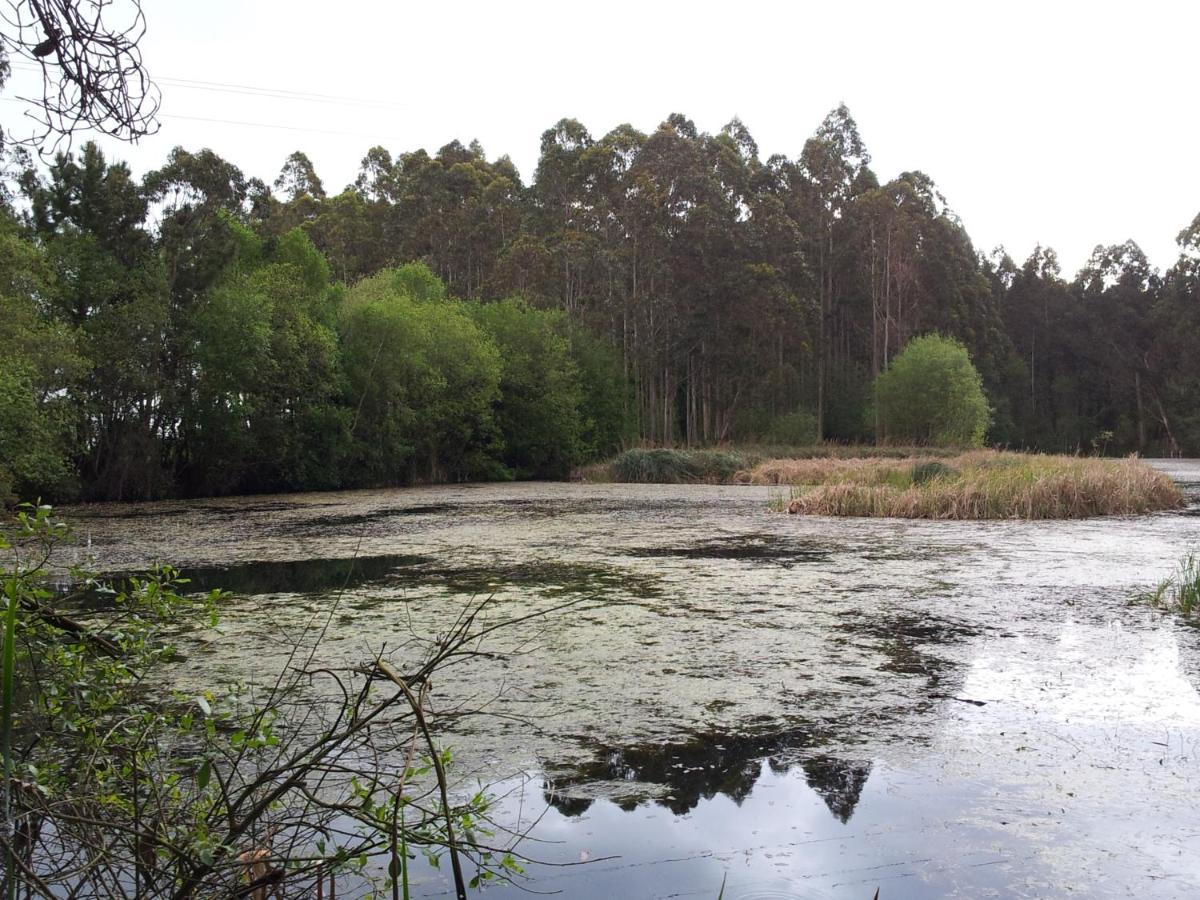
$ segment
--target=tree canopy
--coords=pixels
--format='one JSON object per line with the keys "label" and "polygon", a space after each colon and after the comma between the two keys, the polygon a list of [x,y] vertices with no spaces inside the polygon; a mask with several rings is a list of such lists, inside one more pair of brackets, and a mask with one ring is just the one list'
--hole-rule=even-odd
{"label": "tree canopy", "polygon": [[868,441],[875,437],[875,380],[892,371],[914,339],[936,333],[960,345],[977,372],[991,410],[988,442],[1053,451],[1199,453],[1200,217],[1180,232],[1180,261],[1164,273],[1152,268],[1134,241],[1099,247],[1074,279],[1063,275],[1049,247],[1018,263],[1001,250],[981,255],[931,176],[916,170],[881,179],[850,111],[838,106],[794,156],[762,157],[748,128],[736,119],[713,135],[676,113],[648,133],[624,124],[601,136],[568,118],[545,130],[533,183],[525,184],[509,159],[454,140],[435,151],[370,148],[352,185],[330,191],[303,150],[289,155],[272,186],[209,150],[177,148],[142,180],[91,145],[20,173],[0,212],[0,300],[4,305],[0,462],[9,493],[122,498],[375,484],[453,478],[563,476],[577,463],[632,443],[701,445],[750,440]]}
{"label": "tree canopy", "polygon": [[972,363],[966,348],[959,342],[933,334],[913,338],[875,382],[876,428],[881,439],[904,443],[955,447],[982,446],[990,415],[981,377]]}

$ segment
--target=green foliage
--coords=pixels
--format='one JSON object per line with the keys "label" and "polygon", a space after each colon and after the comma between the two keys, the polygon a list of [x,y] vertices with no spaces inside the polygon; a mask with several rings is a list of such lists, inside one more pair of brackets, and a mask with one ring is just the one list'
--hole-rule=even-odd
{"label": "green foliage", "polygon": [[[933,180],[917,170],[880,182],[850,111],[841,105],[825,118],[796,159],[763,160],[747,127],[736,119],[713,135],[675,114],[646,134],[625,124],[602,136],[567,118],[543,133],[535,183],[525,186],[511,160],[453,140],[435,152],[368,149],[353,187],[330,197],[303,151],[287,157],[276,194],[212,151],[177,148],[141,182],[90,143],[16,179],[26,202],[23,220],[0,214],[0,339],[4,348],[4,494],[120,499],[468,477],[562,476],[575,465],[637,444],[703,446],[740,443],[980,442],[980,409],[969,378],[948,382],[963,392],[917,400],[923,389],[887,393],[903,376],[906,343],[913,335],[941,334],[965,347],[991,409],[990,442],[1058,451],[1193,455],[1200,449],[1200,217],[1180,233],[1178,263],[1159,274],[1134,242],[1099,247],[1074,280],[1063,278],[1054,251],[1039,247],[1019,266],[1001,252],[983,260]],[[390,400],[364,380],[374,364],[374,346],[342,307],[404,297],[413,361],[382,365],[398,394]],[[485,306],[518,295],[531,311],[500,327],[453,298]],[[483,338],[417,306],[467,311]],[[503,384],[489,387],[487,344],[497,353]],[[931,409],[959,405],[962,422],[933,421]]]}
{"label": "green foliage", "polygon": [[799,446],[808,446],[817,442],[816,418],[811,412],[801,409],[775,418],[762,436],[765,443]]}
{"label": "green foliage", "polygon": [[964,346],[956,341],[937,335],[927,335],[910,341],[888,370],[876,380],[875,395],[880,425],[880,436],[885,439],[944,446],[981,446],[989,421],[989,410],[981,379]]}
{"label": "green foliage", "polygon": [[53,289],[53,275],[44,254],[18,237],[15,223],[0,215],[0,355],[0,507],[17,498],[68,498],[74,494],[78,484],[72,458],[71,429],[78,414],[77,404],[67,391],[77,386],[88,366],[77,350],[77,337],[71,328],[42,316],[38,301]]}
{"label": "green foliage", "polygon": [[68,456],[65,429],[55,419],[53,409],[48,410],[37,404],[32,373],[18,361],[9,358],[0,360],[0,507],[21,497],[70,495],[74,474]]}
{"label": "green foliage", "polygon": [[279,239],[274,255],[275,261],[294,266],[300,271],[304,285],[309,291],[320,292],[329,286],[330,278],[330,267],[324,256],[314,245],[306,233],[298,227],[287,232]]}
{"label": "green foliage", "polygon": [[581,451],[584,459],[594,459],[608,456],[636,440],[636,425],[631,414],[633,400],[629,383],[622,368],[621,356],[614,348],[584,328],[576,326],[569,330],[570,353],[578,371],[581,393],[579,404],[581,424]]}
{"label": "green foliage", "polygon": [[404,264],[391,271],[390,279],[392,288],[397,292],[407,296],[418,302],[434,302],[446,299],[447,295],[444,283],[422,262]]}
{"label": "green foliage", "polygon": [[584,456],[584,422],[580,412],[583,396],[578,369],[565,336],[562,313],[535,309],[519,298],[473,306],[474,317],[498,349],[502,367],[499,399],[495,414],[504,439],[504,463],[519,477],[565,477]]}
{"label": "green foliage", "polygon": [[498,447],[492,408],[500,390],[501,365],[497,349],[462,307],[427,294],[423,302],[401,290],[408,280],[389,270],[359,283],[347,293],[338,322],[346,377],[346,403],[353,411],[347,482],[363,484],[396,483],[421,478],[466,478],[486,467],[486,456]]}

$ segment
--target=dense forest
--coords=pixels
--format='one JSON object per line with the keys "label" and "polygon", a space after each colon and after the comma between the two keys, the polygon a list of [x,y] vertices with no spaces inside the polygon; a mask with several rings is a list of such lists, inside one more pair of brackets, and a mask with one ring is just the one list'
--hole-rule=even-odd
{"label": "dense forest", "polygon": [[1039,248],[1024,262],[979,252],[930,177],[914,170],[881,184],[849,111],[839,106],[793,158],[761,156],[748,130],[736,119],[715,135],[674,114],[649,135],[624,124],[598,139],[576,120],[562,120],[543,134],[539,164],[529,186],[506,156],[490,161],[477,143],[393,155],[381,146],[368,150],[355,183],[331,195],[302,151],[291,155],[270,187],[208,150],[177,150],[140,181],[90,143],[43,170],[9,155],[0,214],[0,495],[129,499],[481,478],[565,476],[574,465],[632,443],[704,445],[732,441],[871,441],[873,381],[912,337],[936,331],[964,343],[982,377],[991,408],[989,443],[1068,452],[1200,454],[1200,216],[1179,235],[1180,260],[1159,274],[1134,242],[1098,248],[1074,279],[1063,277],[1052,249]]}

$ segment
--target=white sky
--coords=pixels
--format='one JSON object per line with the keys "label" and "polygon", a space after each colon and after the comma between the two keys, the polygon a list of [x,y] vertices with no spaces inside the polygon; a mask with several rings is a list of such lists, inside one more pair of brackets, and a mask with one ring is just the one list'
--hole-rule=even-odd
{"label": "white sky", "polygon": [[[149,32],[143,44],[147,67],[163,84],[162,132],[136,146],[105,144],[110,157],[127,159],[138,174],[161,164],[171,146],[210,147],[251,174],[272,182],[288,152],[303,148],[332,193],[352,181],[364,152],[376,143],[398,152],[479,138],[490,158],[510,154],[527,182],[533,176],[541,133],[561,117],[579,118],[596,137],[624,121],[649,132],[672,111],[684,112],[703,130],[716,131],[736,114],[748,125],[764,157],[779,151],[794,158],[827,111],[844,99],[857,121],[882,181],[915,167],[932,176],[983,251],[1002,243],[1019,262],[1039,242],[1056,248],[1068,277],[1085,261],[1093,246],[1134,238],[1160,268],[1176,259],[1174,237],[1200,210],[1200,108],[1196,70],[1200,33],[1200,2],[960,2],[752,3],[565,2],[445,3],[285,0],[145,1]],[[356,98],[360,103],[333,103],[184,88],[165,79],[185,79]],[[21,107],[0,102],[0,123],[16,131]],[[15,97],[28,76],[17,71],[4,97]],[[183,117],[231,120],[250,125],[195,121]]]}

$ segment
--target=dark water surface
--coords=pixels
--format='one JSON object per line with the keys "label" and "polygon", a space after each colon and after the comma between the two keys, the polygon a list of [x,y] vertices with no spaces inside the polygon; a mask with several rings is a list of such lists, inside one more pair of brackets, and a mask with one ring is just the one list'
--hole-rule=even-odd
{"label": "dark water surface", "polygon": [[[501,821],[532,833],[522,851],[550,865],[529,865],[529,889],[583,898],[716,897],[725,878],[725,898],[859,898],[986,897],[1200,897],[1200,629],[1129,601],[1200,544],[1200,517],[1189,513],[1065,522],[926,522],[788,517],[766,512],[772,490],[754,487],[510,484],[92,507],[68,512],[97,566],[125,572],[161,559],[180,566],[199,589],[222,586],[239,594],[224,609],[221,633],[191,635],[180,679],[264,679],[283,665],[288,642],[329,620],[320,662],[350,663],[442,629],[472,597],[495,595],[497,615],[517,615],[583,596],[587,603],[496,643],[522,653],[465,668],[434,695],[445,707],[501,694],[490,715],[457,722],[446,737],[462,781],[492,783]],[[1193,492],[1200,490],[1200,462],[1162,463]],[[434,871],[420,873],[417,896],[443,896],[446,882]],[[492,887],[487,897],[528,897],[514,888]]]}

